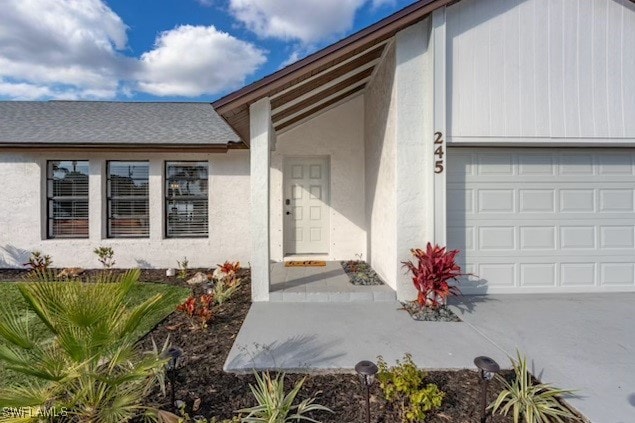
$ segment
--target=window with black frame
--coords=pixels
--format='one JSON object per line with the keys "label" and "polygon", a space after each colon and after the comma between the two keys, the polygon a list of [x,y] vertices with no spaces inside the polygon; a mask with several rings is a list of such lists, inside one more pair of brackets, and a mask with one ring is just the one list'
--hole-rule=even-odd
{"label": "window with black frame", "polygon": [[117,238],[138,238],[149,237],[149,163],[145,161],[109,161],[107,167],[107,197],[108,217],[107,221],[108,237]]}
{"label": "window with black frame", "polygon": [[166,202],[166,237],[208,237],[208,163],[204,161],[176,161],[174,162],[166,162],[166,178],[165,182]]}
{"label": "window with black frame", "polygon": [[47,161],[47,238],[89,238],[89,200],[88,196],[89,186],[89,162],[85,160],[61,161]]}

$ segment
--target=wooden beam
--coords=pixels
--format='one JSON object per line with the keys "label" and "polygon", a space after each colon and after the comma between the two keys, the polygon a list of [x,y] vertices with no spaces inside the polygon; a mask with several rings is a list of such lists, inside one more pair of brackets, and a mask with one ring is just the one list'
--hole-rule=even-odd
{"label": "wooden beam", "polygon": [[346,90],[351,86],[355,85],[361,81],[367,80],[373,74],[373,68],[369,68],[364,71],[360,72],[345,80],[324,90],[318,92],[314,95],[284,110],[273,115],[272,119],[274,122],[283,120],[288,117],[310,107],[315,104],[320,102],[329,97]]}
{"label": "wooden beam", "polygon": [[308,118],[333,105],[359,92],[365,88],[365,85],[359,85],[337,96],[332,98],[325,102],[309,110],[286,121],[277,125],[274,124],[275,130],[278,131],[282,130],[296,123]]}
{"label": "wooden beam", "polygon": [[380,46],[376,46],[356,56],[351,60],[345,61],[314,76],[301,81],[297,84],[271,97],[272,101],[272,107],[274,110],[278,108],[282,105],[315,89],[316,86],[322,86],[333,80],[348,74],[357,69],[381,57],[384,49],[385,41]]}

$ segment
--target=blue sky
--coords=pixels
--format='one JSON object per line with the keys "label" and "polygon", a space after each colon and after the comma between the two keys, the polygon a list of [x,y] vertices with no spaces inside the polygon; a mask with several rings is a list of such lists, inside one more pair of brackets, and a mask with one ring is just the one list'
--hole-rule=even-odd
{"label": "blue sky", "polygon": [[5,0],[0,25],[0,100],[90,99],[94,100],[151,101],[210,101],[277,70],[289,63],[375,22],[410,4],[412,0],[34,0]]}

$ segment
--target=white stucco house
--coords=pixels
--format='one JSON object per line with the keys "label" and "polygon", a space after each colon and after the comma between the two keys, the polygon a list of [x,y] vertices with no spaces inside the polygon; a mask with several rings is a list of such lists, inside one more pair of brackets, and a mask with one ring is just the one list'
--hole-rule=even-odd
{"label": "white stucco house", "polygon": [[254,301],[269,300],[270,263],[296,257],[317,257],[327,260],[366,259],[401,299],[413,298],[412,285],[400,266],[411,248],[433,242],[461,250],[460,260],[467,271],[479,276],[466,283],[463,292],[586,292],[635,290],[635,4],[627,0],[421,0],[364,30],[212,103],[2,102],[0,110],[0,267],[18,267],[35,248],[52,255],[56,266],[97,266],[92,250],[98,245],[113,246],[119,267],[176,267],[176,260],[186,255],[192,266],[209,266],[229,258],[251,264]]}

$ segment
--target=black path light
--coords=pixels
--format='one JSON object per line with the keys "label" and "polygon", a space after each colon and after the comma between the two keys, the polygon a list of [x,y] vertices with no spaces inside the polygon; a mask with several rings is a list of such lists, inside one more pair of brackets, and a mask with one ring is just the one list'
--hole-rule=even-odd
{"label": "black path light", "polygon": [[370,361],[364,360],[356,364],[355,370],[359,376],[361,384],[365,387],[366,399],[366,418],[367,423],[370,423],[370,386],[375,382],[375,376],[378,372],[378,368],[376,364]]}
{"label": "black path light", "polygon": [[481,407],[482,411],[481,418],[481,423],[485,423],[486,421],[487,394],[490,381],[500,370],[500,366],[491,358],[484,356],[479,356],[474,359],[474,363],[480,371],[481,382],[482,386]]}
{"label": "black path light", "polygon": [[171,404],[174,409],[176,408],[175,402],[175,386],[177,374],[180,366],[180,362],[183,355],[183,351],[177,347],[170,347],[167,351],[167,357],[170,359],[166,365],[166,369],[168,377],[170,381],[171,389]]}

